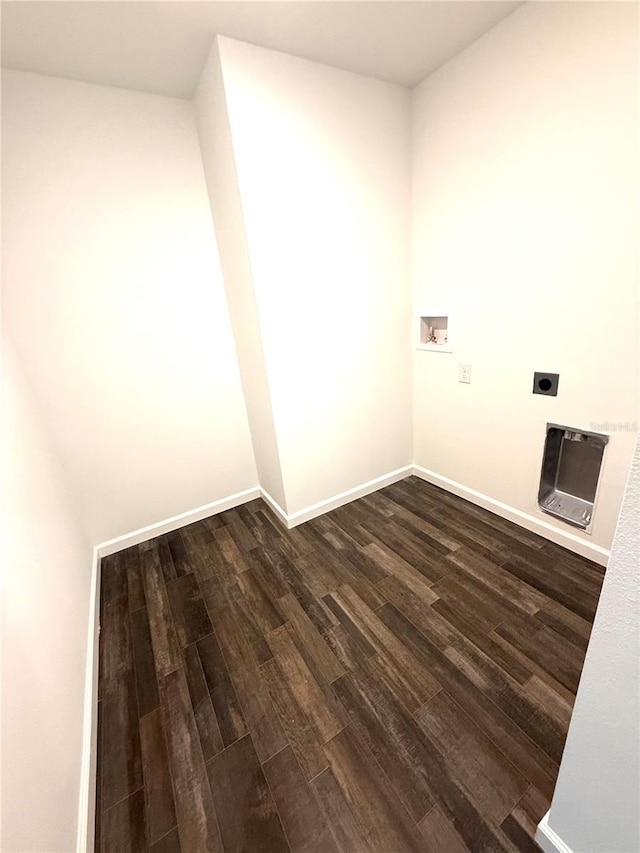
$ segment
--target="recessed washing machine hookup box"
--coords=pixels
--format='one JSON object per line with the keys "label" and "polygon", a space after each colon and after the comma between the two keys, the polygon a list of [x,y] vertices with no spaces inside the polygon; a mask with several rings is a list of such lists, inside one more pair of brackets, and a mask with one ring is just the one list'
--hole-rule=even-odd
{"label": "recessed washing machine hookup box", "polygon": [[596,494],[606,445],[609,439],[608,435],[580,430],[575,428],[548,423],[542,465],[537,505],[545,512],[555,516],[576,527],[587,529],[592,521]]}

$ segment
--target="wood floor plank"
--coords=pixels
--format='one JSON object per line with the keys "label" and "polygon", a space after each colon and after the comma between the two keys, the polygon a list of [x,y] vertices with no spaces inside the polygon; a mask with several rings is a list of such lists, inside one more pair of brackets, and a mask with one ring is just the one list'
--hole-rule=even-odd
{"label": "wood floor plank", "polygon": [[[500,828],[496,827],[474,804],[469,792],[450,772],[447,761],[430,741],[421,734],[420,728],[413,717],[400,704],[386,698],[382,692],[379,699],[384,706],[384,715],[387,725],[392,727],[394,731],[404,730],[403,736],[398,742],[410,756],[415,766],[428,782],[432,797],[446,815],[455,821],[456,828],[471,851],[512,851],[512,846]],[[358,745],[360,753],[366,754],[366,746],[361,739]],[[358,735],[357,728],[351,735]]]}
{"label": "wood floor plank", "polygon": [[178,642],[164,582],[164,578],[157,549],[153,548],[144,552],[142,556],[142,565],[143,577],[152,644],[157,675],[160,680],[181,666],[181,659]]}
{"label": "wood floor plank", "polygon": [[147,849],[147,843],[145,829],[145,805],[143,790],[139,790],[104,812],[102,823],[101,853],[140,853]]}
{"label": "wood floor plank", "polygon": [[237,584],[245,599],[258,627],[263,635],[280,626],[286,621],[281,611],[280,603],[275,597],[260,571],[252,568],[243,572],[237,576]]}
{"label": "wood floor plank", "polygon": [[461,853],[468,853],[469,849],[454,828],[452,824],[438,807],[434,806],[418,825],[425,842],[425,853]]}
{"label": "wood floor plank", "polygon": [[102,802],[105,811],[118,803],[142,787],[143,783],[136,689],[134,672],[131,668],[119,681],[117,686],[102,698],[103,723]]}
{"label": "wood floor plank", "polygon": [[431,607],[452,624],[464,631],[467,624],[481,633],[488,633],[499,625],[508,617],[509,611],[491,606],[492,602],[485,596],[479,595],[452,575],[442,579],[433,585],[433,591],[439,598]]}
{"label": "wood floor plank", "polygon": [[[165,583],[178,577],[167,535],[157,537],[155,541]],[[180,548],[184,551],[181,539],[180,540]],[[142,566],[142,559],[140,555],[140,561]],[[188,572],[182,572],[186,574]]]}
{"label": "wood floor plank", "polygon": [[146,605],[144,594],[144,589],[142,581],[140,557],[138,547],[134,546],[123,552],[126,569],[127,579],[127,589],[129,609],[131,613]]}
{"label": "wood floor plank", "polygon": [[147,608],[145,607],[136,610],[131,616],[131,629],[139,715],[142,717],[159,707],[160,702]]}
{"label": "wood floor plank", "polygon": [[503,568],[514,576],[519,578],[548,597],[554,599],[576,614],[589,621],[593,621],[598,600],[593,595],[578,594],[576,589],[567,579],[534,566],[515,556],[503,564]]}
{"label": "wood floor plank", "polygon": [[225,591],[230,607],[230,611],[241,627],[243,633],[250,645],[254,656],[259,665],[272,658],[272,653],[265,639],[251,602],[243,595],[239,582],[231,586],[227,587]]}
{"label": "wood floor plank", "polygon": [[536,613],[536,618],[553,629],[558,634],[585,652],[591,633],[592,624],[557,602],[550,600],[543,608]]}
{"label": "wood floor plank", "polygon": [[390,603],[420,630],[431,638],[442,650],[451,646],[460,635],[460,631],[452,625],[430,606],[431,602],[427,602],[395,577],[390,577],[380,585],[384,588]]}
{"label": "wood floor plank", "polygon": [[409,511],[392,501],[388,501],[394,512],[394,518],[399,525],[405,527],[428,544],[433,543],[434,540],[446,549],[447,553],[456,550],[461,547],[460,542],[439,527]]}
{"label": "wood floor plank", "polygon": [[463,672],[494,704],[498,706],[558,765],[564,743],[564,736],[555,720],[543,714],[542,720],[533,712],[536,710],[530,696],[477,648],[470,645],[457,644],[447,650],[446,654],[459,670]]}
{"label": "wood floor plank", "polygon": [[317,777],[310,784],[322,809],[335,841],[337,849],[346,853],[370,853],[371,850],[344,794],[331,770],[327,768]]}
{"label": "wood floor plank", "polygon": [[149,853],[182,853],[182,849],[180,843],[178,830],[176,828],[150,846]]}
{"label": "wood floor plank", "polygon": [[325,640],[307,615],[298,601],[293,595],[289,594],[280,601],[282,611],[296,632],[301,642],[324,679],[329,683],[344,674],[344,670],[327,645]]}
{"label": "wood floor plank", "polygon": [[246,734],[248,730],[240,704],[216,636],[212,634],[197,643],[198,652],[218,725],[224,745],[227,746]]}
{"label": "wood floor plank", "polygon": [[389,663],[389,672],[393,674],[398,693],[409,710],[415,710],[440,689],[440,685],[383,623],[348,586],[342,586],[332,597],[353,621],[379,656]]}
{"label": "wood floor plank", "polygon": [[174,620],[178,641],[182,647],[195,642],[211,633],[213,629],[196,577],[191,573],[169,582],[166,586],[168,597]]}
{"label": "wood floor plank", "polygon": [[248,641],[244,635],[240,624],[230,611],[221,612],[216,623],[216,631],[244,717],[254,740],[256,750],[261,761],[265,761],[285,746],[287,742],[274,709],[267,686],[264,681]]}
{"label": "wood floor plank", "polygon": [[183,550],[183,556],[181,556],[181,571],[177,574],[185,574],[194,573],[200,584],[212,577],[219,577],[228,576],[233,583],[234,573],[219,552],[211,533],[207,530],[206,535],[202,534],[191,524],[188,528],[181,528],[181,542]]}
{"label": "wood floor plank", "polygon": [[335,690],[351,716],[351,723],[378,763],[414,821],[419,822],[434,804],[428,783],[416,758],[414,742],[415,728],[411,732],[403,725],[403,715],[387,713],[394,703],[389,688],[385,689],[383,678],[374,663],[364,660],[359,668],[335,682]]}
{"label": "wood floor plank", "polygon": [[223,749],[224,745],[211,699],[207,683],[205,679],[198,650],[194,644],[184,649],[185,672],[195,720],[205,761]]}
{"label": "wood floor plank", "polygon": [[[430,605],[437,600],[438,594],[432,590],[432,582],[411,565],[395,554],[384,544],[372,543],[363,549],[381,566],[385,569],[387,576],[386,580],[393,578],[398,582],[403,584],[425,603]],[[386,589],[384,581],[377,585],[382,590]]]}
{"label": "wood floor plank", "polygon": [[367,529],[370,533],[372,543],[386,546],[425,576],[428,581],[435,582],[443,576],[446,564],[443,565],[446,556],[440,553],[434,554],[429,554],[419,539],[404,528],[393,527],[388,523],[381,526],[374,525],[369,521]]}
{"label": "wood floor plank", "polygon": [[250,509],[250,504],[244,504],[236,508],[239,517],[250,532],[257,544],[259,550],[269,546],[275,540],[275,535],[270,527],[260,523],[260,521]]}
{"label": "wood floor plank", "polygon": [[[166,541],[170,554],[176,576],[180,576],[190,573],[193,569],[189,560],[189,556],[185,547],[185,544],[180,531],[174,531],[166,534]],[[162,548],[158,549],[162,552]]]}
{"label": "wood floor plank", "polygon": [[237,694],[230,678],[219,683],[211,690],[210,694],[218,725],[224,745],[227,746],[244,736],[249,730]]}
{"label": "wood floor plank", "polygon": [[488,697],[484,689],[478,686],[455,666],[452,660],[393,607],[387,606],[380,609],[380,616],[387,626],[400,636],[416,656],[421,659],[447,691],[471,718],[482,726],[492,740],[525,776],[532,783],[545,793],[553,791],[558,765],[538,746],[524,732],[505,712]]}
{"label": "wood floor plank", "polygon": [[147,828],[147,841],[151,845],[177,826],[171,778],[162,715],[159,708],[140,719],[140,735],[141,741]]}
{"label": "wood floor plank", "polygon": [[415,824],[396,795],[385,782],[366,746],[348,729],[344,729],[325,746],[332,772],[354,814],[360,830],[371,851],[393,851],[399,853],[422,850],[422,840]]}
{"label": "wood floor plank", "polygon": [[277,660],[275,658],[262,665],[261,669],[285,734],[290,745],[307,780],[311,780],[325,769],[328,765],[326,757],[313,731],[305,714],[296,700]]}
{"label": "wood floor plank", "polygon": [[316,518],[312,523],[317,525],[325,540],[342,556],[346,557],[353,566],[371,583],[376,585],[386,577],[386,571],[368,556],[365,549],[361,548],[356,540],[351,537],[345,530],[336,523],[331,512],[326,515]]}
{"label": "wood floor plank", "polygon": [[505,757],[482,730],[470,719],[445,691],[441,691],[416,714],[416,719],[447,760],[451,773],[465,786],[479,810],[494,823],[501,824],[529,787],[529,783]]}
{"label": "wood floor plank", "polygon": [[101,683],[101,697],[116,690],[120,681],[133,667],[133,653],[129,617],[128,600],[126,594],[112,600],[104,606],[101,622],[101,650],[102,654],[100,675]]}
{"label": "wood floor plank", "polygon": [[507,834],[522,853],[539,853],[539,848],[533,840],[539,823],[550,807],[550,800],[539,792],[534,786],[530,787],[502,824],[503,831]]}
{"label": "wood floor plank", "polygon": [[399,583],[396,578],[390,578],[381,584],[393,605],[424,634],[430,637],[440,649],[445,650],[464,638],[480,649],[500,665],[518,683],[523,684],[530,678],[533,672],[528,660],[493,634],[483,634],[476,623],[461,617],[455,619],[455,625],[448,621],[442,614],[426,604],[421,598]]}
{"label": "wood floor plank", "polygon": [[[224,515],[224,523],[228,528],[232,538],[239,549],[246,554],[257,547],[258,543],[251,531],[244,522],[236,508],[228,511]],[[210,525],[213,518],[207,519],[206,523]]]}
{"label": "wood floor plank", "polygon": [[[576,694],[583,662],[584,653],[554,632],[552,628],[545,626],[536,631],[530,622],[522,622],[518,624],[507,622],[496,629],[496,633],[522,652],[532,661],[550,673],[559,682],[574,694]],[[525,635],[521,629],[529,627],[529,631]]]}
{"label": "wood floor plank", "polygon": [[116,599],[126,595],[128,591],[126,569],[126,565],[122,556],[122,552],[118,552],[102,558],[100,563],[101,579],[101,605],[105,606]]}
{"label": "wood floor plank", "polygon": [[548,604],[548,597],[518,578],[514,576],[492,561],[478,554],[473,553],[468,547],[463,547],[448,555],[447,560],[488,587],[504,600],[521,609],[524,613],[533,614]]}
{"label": "wood floor plank", "polygon": [[348,584],[365,603],[370,608],[374,610],[386,601],[385,597],[377,587],[362,573],[350,561],[345,555],[338,556],[331,548],[321,553],[334,568],[336,575],[340,578],[341,584]]}
{"label": "wood floor plank", "polygon": [[206,769],[185,677],[182,671],[178,670],[167,675],[161,686],[161,695],[163,714],[173,786],[180,841],[183,851],[205,850],[211,853],[224,853]]}
{"label": "wood floor plank", "polygon": [[267,639],[282,670],[291,691],[321,743],[325,743],[337,734],[344,725],[344,712],[332,693],[330,687],[315,678],[298,649],[287,625],[270,632]]}
{"label": "wood floor plank", "polygon": [[233,570],[237,575],[250,567],[247,557],[240,549],[230,531],[227,527],[217,529],[214,533],[215,540],[225,561]]}
{"label": "wood floor plank", "polygon": [[260,664],[270,659],[273,655],[255,617],[255,613],[242,593],[238,584],[234,584],[225,590],[225,594],[229,603],[230,612],[239,625],[244,636],[250,645],[256,661]]}
{"label": "wood floor plank", "polygon": [[[324,596],[323,601],[327,607],[335,615],[340,626],[344,631],[366,656],[372,656],[376,654],[376,649],[369,641],[365,635],[356,624],[347,611],[332,594]],[[328,636],[327,631],[332,631],[335,626],[329,626],[324,636]]]}
{"label": "wood floor plank", "polygon": [[229,678],[229,672],[216,635],[213,631],[212,633],[198,641],[196,645],[206,683],[209,691],[213,690],[215,686]]}
{"label": "wood floor plank", "polygon": [[292,749],[288,746],[264,764],[263,769],[277,808],[292,853],[340,853],[328,826],[324,815],[300,768]]}
{"label": "wood floor plank", "polygon": [[267,547],[254,551],[251,556],[252,569],[268,587],[271,592],[271,598],[277,600],[292,590],[289,581],[288,558],[278,548],[275,544],[271,544]]}
{"label": "wood floor plank", "polygon": [[289,848],[276,807],[250,736],[247,735],[207,762],[207,769],[225,853],[289,853]]}

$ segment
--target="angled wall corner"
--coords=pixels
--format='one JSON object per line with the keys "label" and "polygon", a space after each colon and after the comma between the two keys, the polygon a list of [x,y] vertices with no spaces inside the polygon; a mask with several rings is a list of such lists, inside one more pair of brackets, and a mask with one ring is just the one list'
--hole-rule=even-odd
{"label": "angled wall corner", "polygon": [[194,108],[204,170],[224,280],[259,481],[260,485],[286,513],[287,508],[260,327],[255,297],[240,194],[228,115],[218,39],[215,40],[194,97]]}
{"label": "angled wall corner", "polygon": [[640,444],[639,440],[627,483],[599,604],[587,652],[550,811],[540,826],[537,839],[545,852],[566,849],[578,851],[633,853],[640,849],[640,823],[637,818],[640,799],[640,667],[640,579],[638,572],[640,561]]}
{"label": "angled wall corner", "polygon": [[247,400],[261,485],[291,516],[399,470],[412,462],[409,237],[410,225],[409,92],[401,87],[220,36],[215,44],[196,93],[195,104],[203,157]]}

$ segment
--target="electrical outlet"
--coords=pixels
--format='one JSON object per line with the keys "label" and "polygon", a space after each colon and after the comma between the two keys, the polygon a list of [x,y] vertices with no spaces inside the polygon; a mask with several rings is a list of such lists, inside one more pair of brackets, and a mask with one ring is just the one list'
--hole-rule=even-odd
{"label": "electrical outlet", "polygon": [[471,364],[459,364],[459,383],[471,384]]}

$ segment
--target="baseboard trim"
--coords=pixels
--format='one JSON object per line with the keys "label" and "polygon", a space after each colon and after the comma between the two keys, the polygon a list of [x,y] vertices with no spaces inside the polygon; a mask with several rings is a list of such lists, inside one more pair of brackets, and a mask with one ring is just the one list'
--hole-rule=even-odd
{"label": "baseboard trim", "polygon": [[407,465],[348,490],[287,516],[289,529],[357,499],[394,483],[411,475],[413,466]]}
{"label": "baseboard trim", "polygon": [[172,531],[178,528],[232,508],[262,496],[260,487],[255,487],[207,504],[156,523],[139,529],[99,544],[97,547],[100,558]]}
{"label": "baseboard trim", "polygon": [[303,523],[393,483],[410,476],[413,472],[413,465],[407,465],[338,494],[291,514],[286,513],[284,509],[276,502],[268,492],[261,488],[261,495],[287,529],[291,529]]}
{"label": "baseboard trim", "polygon": [[414,464],[412,473],[416,476],[459,496],[487,510],[574,552],[601,565],[606,566],[611,552],[602,547],[586,541],[568,531],[558,529],[542,518],[538,518],[501,502],[450,479],[420,466]]}
{"label": "baseboard trim", "polygon": [[99,639],[99,618],[100,558],[98,547],[94,547],[91,572],[87,640],[87,648],[83,724],[81,773],[80,778],[77,847],[77,853],[90,853],[94,848],[97,740],[98,665]]}
{"label": "baseboard trim", "polygon": [[548,822],[550,812],[548,811],[544,816],[538,825],[535,836],[535,841],[545,853],[574,853],[555,832],[549,825]]}
{"label": "baseboard trim", "polygon": [[267,503],[283,526],[288,529],[290,528],[289,517],[285,511],[280,505],[264,488],[260,487],[260,495],[265,502]]}

